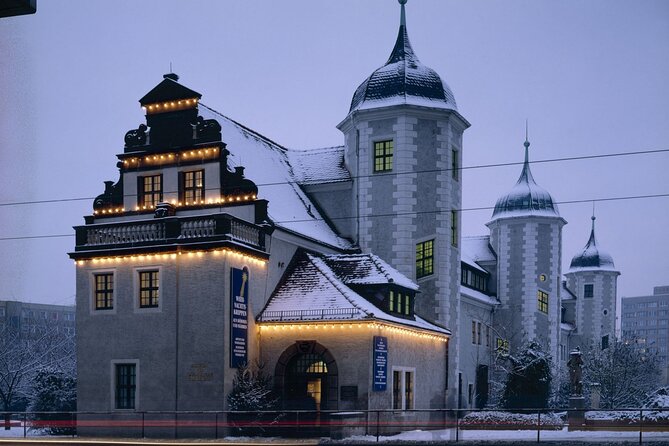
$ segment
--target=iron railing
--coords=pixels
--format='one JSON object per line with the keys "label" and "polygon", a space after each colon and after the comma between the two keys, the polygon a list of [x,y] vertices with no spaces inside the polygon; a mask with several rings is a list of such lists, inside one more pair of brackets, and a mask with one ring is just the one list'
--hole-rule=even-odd
{"label": "iron railing", "polygon": [[445,443],[463,441],[494,441],[498,444],[521,441],[581,441],[598,440],[652,442],[669,441],[669,409],[649,409],[626,408],[613,410],[582,410],[566,409],[544,410],[490,410],[450,409],[323,411],[297,411],[293,410],[250,412],[228,411],[152,411],[2,412],[0,428],[11,432],[0,437],[20,437],[56,435],[151,438],[220,438],[225,436],[306,437],[339,439],[357,435],[364,441],[379,441],[380,437],[400,434],[399,438]]}

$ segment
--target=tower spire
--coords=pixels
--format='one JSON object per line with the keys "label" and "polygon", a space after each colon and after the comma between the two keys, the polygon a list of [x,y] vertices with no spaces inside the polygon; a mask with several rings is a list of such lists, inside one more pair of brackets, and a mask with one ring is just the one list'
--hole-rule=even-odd
{"label": "tower spire", "polygon": [[407,2],[407,0],[398,0],[398,1],[401,6],[401,11],[400,26],[402,26],[406,27],[406,20],[405,5]]}
{"label": "tower spire", "polygon": [[530,144],[528,136],[528,121],[526,118],[526,136],[524,144],[525,150],[525,161],[524,161],[526,165],[529,163],[529,155],[528,157],[529,148]]}

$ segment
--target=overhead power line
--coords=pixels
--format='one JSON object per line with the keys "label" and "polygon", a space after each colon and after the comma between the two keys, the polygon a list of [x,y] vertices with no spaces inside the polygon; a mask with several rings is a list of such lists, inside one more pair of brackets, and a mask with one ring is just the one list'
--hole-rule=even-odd
{"label": "overhead power line", "polygon": [[[413,212],[405,212],[378,214],[371,214],[359,217],[352,216],[348,217],[333,217],[328,220],[352,220],[358,218],[378,218],[402,216],[448,213],[452,211],[463,212],[490,210],[494,209],[494,206],[486,206],[484,207],[478,207],[454,209],[447,209]],[[669,197],[669,193],[663,193],[659,194],[650,194],[630,196],[569,200],[558,202],[554,204],[563,205],[585,203],[619,201]],[[0,237],[0,241],[23,240],[36,239],[75,237],[75,234],[54,234],[52,235],[18,236],[14,237]],[[319,219],[302,219],[275,221],[276,224],[283,224],[305,222],[326,221],[323,218]]]}
{"label": "overhead power line", "polygon": [[[663,153],[669,152],[669,149],[656,149],[650,150],[623,152],[608,154],[601,154],[556,158],[530,161],[530,164],[540,164],[558,162],[574,161],[643,155]],[[46,204],[94,200],[96,197],[77,197],[73,198],[68,198],[41,200],[31,200],[0,203],[0,207],[27,205]],[[403,172],[376,173],[351,177],[352,180],[366,178],[377,177],[409,175],[448,172],[454,170],[453,168],[445,168],[443,169],[428,169],[415,171]],[[514,162],[483,164],[459,167],[457,170],[468,170],[496,168],[523,165],[522,161]],[[297,181],[281,181],[277,182],[255,183],[259,187],[266,187],[292,184],[296,185],[301,183]],[[320,181],[337,180],[340,178],[324,178]],[[172,193],[178,193],[177,189],[172,191],[164,191],[163,194]],[[206,188],[207,191],[215,191],[220,190],[217,188]],[[135,196],[134,194],[124,196]]]}

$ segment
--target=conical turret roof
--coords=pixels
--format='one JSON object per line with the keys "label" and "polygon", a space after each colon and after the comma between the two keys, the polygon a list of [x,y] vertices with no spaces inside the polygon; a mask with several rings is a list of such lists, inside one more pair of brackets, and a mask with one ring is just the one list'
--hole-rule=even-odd
{"label": "conical turret roof", "polygon": [[528,150],[530,145],[529,141],[526,140],[524,144],[525,148],[525,159],[520,177],[515,185],[509,192],[498,199],[495,206],[492,217],[493,220],[506,217],[537,216],[541,216],[560,217],[557,206],[554,202],[550,193],[536,183],[530,170]]}
{"label": "conical turret roof", "polygon": [[574,256],[570,264],[569,272],[574,272],[580,270],[597,270],[616,271],[612,256],[600,249],[597,244],[595,234],[595,221],[596,217],[593,214],[592,221],[592,228],[588,242],[580,253]]}
{"label": "conical turret roof", "polygon": [[401,5],[401,21],[395,45],[385,65],[374,71],[357,89],[352,99],[350,111],[402,104],[409,104],[457,111],[457,107],[453,93],[448,86],[435,71],[421,63],[412,48],[410,43],[406,25],[404,1],[400,1]]}

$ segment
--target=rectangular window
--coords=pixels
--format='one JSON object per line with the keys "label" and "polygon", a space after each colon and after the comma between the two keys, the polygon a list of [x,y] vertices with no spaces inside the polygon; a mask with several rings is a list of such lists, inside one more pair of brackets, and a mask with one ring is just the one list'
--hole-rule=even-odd
{"label": "rectangular window", "polygon": [[482,333],[482,326],[481,322],[477,322],[477,344],[480,345],[481,345]]}
{"label": "rectangular window", "polygon": [[452,162],[451,166],[452,174],[452,178],[457,181],[459,180],[459,174],[458,155],[458,151],[456,150],[452,150]]}
{"label": "rectangular window", "polygon": [[140,206],[148,208],[153,208],[160,202],[163,200],[162,174],[142,177],[138,177],[139,183],[139,188],[138,186],[139,194],[138,201]]}
{"label": "rectangular window", "polygon": [[593,298],[594,294],[594,285],[592,284],[585,284],[584,286],[584,290],[583,297],[586,298]]}
{"label": "rectangular window", "polygon": [[404,384],[404,395],[405,409],[409,410],[413,409],[414,391],[413,372],[405,371],[404,376],[405,377]]}
{"label": "rectangular window", "polygon": [[434,239],[422,242],[416,244],[416,278],[424,277],[434,273]]}
{"label": "rectangular window", "polygon": [[458,246],[458,218],[457,211],[451,211],[451,244],[454,246]]}
{"label": "rectangular window", "polygon": [[393,143],[392,139],[387,141],[380,141],[374,143],[374,172],[380,172],[391,171],[393,166]]}
{"label": "rectangular window", "polygon": [[393,410],[410,410],[414,408],[414,371],[402,368],[393,370]]}
{"label": "rectangular window", "polygon": [[396,310],[397,313],[401,313],[402,312],[403,304],[403,297],[402,293],[397,293],[397,297]]}
{"label": "rectangular window", "polygon": [[490,326],[488,325],[486,325],[486,346],[489,347],[490,347]]}
{"label": "rectangular window", "polygon": [[496,349],[504,353],[508,353],[509,351],[509,341],[501,338],[497,338],[496,341]]}
{"label": "rectangular window", "polygon": [[549,296],[546,292],[539,290],[537,294],[538,298],[538,310],[542,312],[547,314],[548,312],[548,300]]}
{"label": "rectangular window", "polygon": [[136,383],[136,364],[115,364],[115,409],[135,409]]}
{"label": "rectangular window", "polygon": [[473,405],[474,387],[472,383],[469,383],[468,386],[468,403],[470,407]]}
{"label": "rectangular window", "polygon": [[473,321],[472,319],[472,344],[476,344],[476,321]]}
{"label": "rectangular window", "polygon": [[114,286],[113,273],[94,274],[95,286],[95,310],[108,310],[113,309],[113,290]]}
{"label": "rectangular window", "polygon": [[397,410],[402,408],[401,377],[402,376],[401,371],[395,370],[393,372],[393,409]]}
{"label": "rectangular window", "polygon": [[139,307],[144,308],[159,307],[159,271],[155,270],[151,271],[139,271]]}
{"label": "rectangular window", "polygon": [[394,312],[395,310],[395,295],[394,291],[391,290],[389,296],[389,308],[390,312]]}
{"label": "rectangular window", "polygon": [[609,336],[607,335],[603,336],[602,335],[601,344],[601,349],[603,350],[608,348],[609,344]]}
{"label": "rectangular window", "polygon": [[180,200],[186,204],[193,204],[202,203],[205,199],[204,176],[204,170],[198,170],[196,171],[192,171],[182,172],[181,182],[182,186],[182,190]]}
{"label": "rectangular window", "polygon": [[405,315],[409,316],[411,314],[410,295],[406,295],[405,298],[405,306],[404,311]]}

